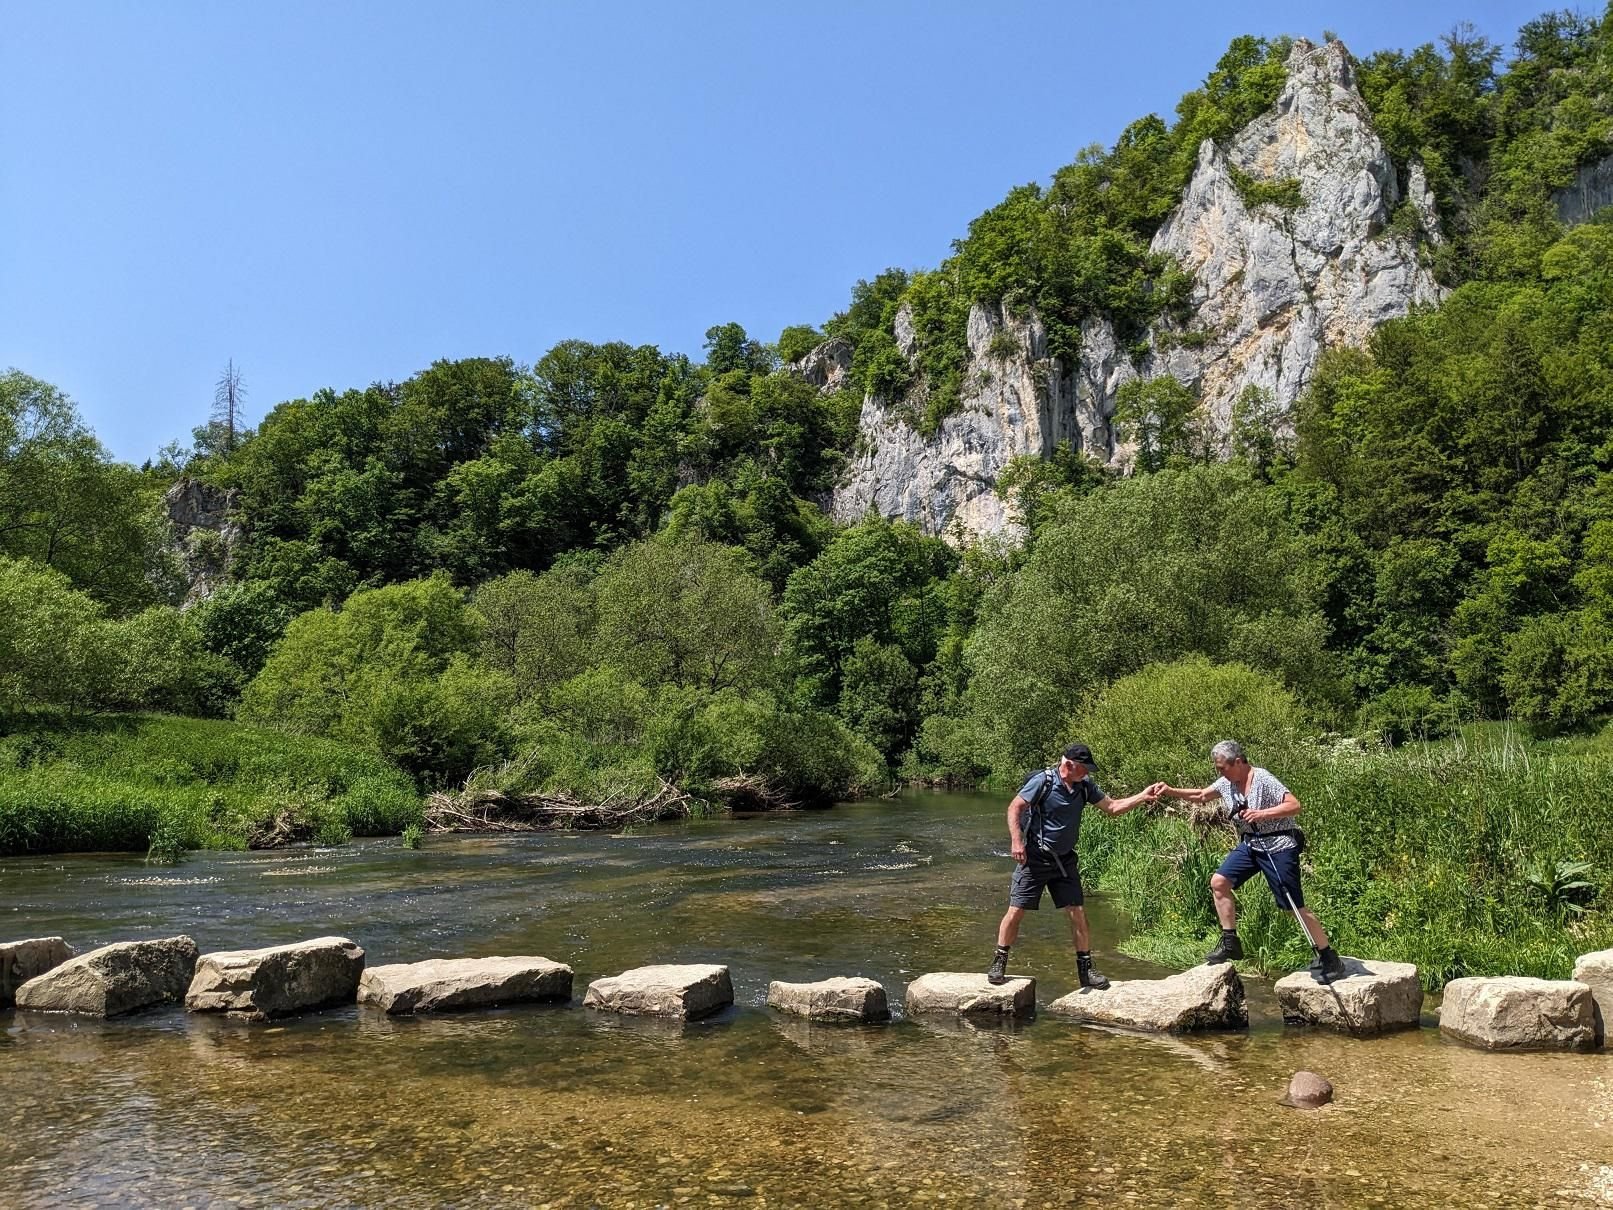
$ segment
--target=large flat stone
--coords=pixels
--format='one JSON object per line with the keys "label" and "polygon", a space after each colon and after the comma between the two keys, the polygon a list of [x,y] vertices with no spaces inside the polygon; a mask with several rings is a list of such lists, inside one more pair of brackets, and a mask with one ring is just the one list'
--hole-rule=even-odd
{"label": "large flat stone", "polygon": [[1329,984],[1318,983],[1308,971],[1296,971],[1276,981],[1274,988],[1283,1016],[1290,1023],[1323,1026],[1359,1036],[1366,1036],[1418,1026],[1423,993],[1415,964],[1341,956],[1348,975]]}
{"label": "large flat stone", "polygon": [[1613,948],[1581,955],[1576,962],[1572,975],[1573,981],[1587,985],[1591,989],[1593,997],[1593,1020],[1596,1045],[1607,1044],[1609,1028],[1613,1028]]}
{"label": "large flat stone", "polygon": [[1083,1021],[1140,1030],[1177,1033],[1207,1030],[1246,1028],[1249,1021],[1242,982],[1236,970],[1229,964],[1201,965],[1159,980],[1114,980],[1106,991],[1081,989],[1053,1001],[1048,1010]]}
{"label": "large flat stone", "polygon": [[181,999],[198,960],[198,947],[189,936],[177,936],[164,939],[115,943],[69,959],[22,984],[16,991],[16,1007],[36,1011],[60,1011],[107,1017],[119,1015]]}
{"label": "large flat stone", "polygon": [[221,951],[201,956],[184,1001],[191,1012],[226,1012],[250,1020],[267,1020],[354,1001],[364,965],[364,950],[348,938],[328,936],[290,944],[251,950]]}
{"label": "large flat stone", "polygon": [[694,1019],[712,1014],[733,1003],[733,991],[728,966],[712,964],[664,964],[636,968],[592,982],[585,993],[584,1006],[606,1011],[635,1015],[661,1016]]}
{"label": "large flat stone", "polygon": [[0,1008],[11,1007],[15,1000],[16,990],[24,983],[56,967],[74,956],[74,952],[61,936],[29,939],[0,944]]}
{"label": "large flat stone", "polygon": [[822,1022],[867,1023],[889,1021],[890,1015],[885,989],[877,981],[859,977],[836,977],[809,983],[770,982],[767,999],[769,1007]]}
{"label": "large flat stone", "polygon": [[946,1014],[976,1018],[981,1017],[1026,1018],[1035,1014],[1035,979],[1026,977],[1012,978],[1000,985],[992,985],[982,973],[939,972],[926,974],[908,984],[903,1005],[907,1015]]}
{"label": "large flat stone", "polygon": [[572,990],[573,968],[542,957],[519,956],[428,960],[414,963],[382,965],[363,970],[356,999],[391,1014],[472,1009],[521,1002],[569,1000]]}
{"label": "large flat stone", "polygon": [[1465,1043],[1487,1049],[1525,1049],[1580,1050],[1593,1048],[1595,1035],[1591,988],[1579,982],[1508,976],[1455,979],[1446,985],[1440,1015],[1440,1031]]}

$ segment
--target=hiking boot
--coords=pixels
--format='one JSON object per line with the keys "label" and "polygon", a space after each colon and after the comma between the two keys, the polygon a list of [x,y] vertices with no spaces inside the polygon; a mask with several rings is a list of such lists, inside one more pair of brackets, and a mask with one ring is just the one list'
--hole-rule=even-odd
{"label": "hiking boot", "polygon": [[1006,969],[1010,950],[1005,946],[998,946],[986,977],[988,982],[994,985],[1000,985],[1007,981]]}
{"label": "hiking boot", "polygon": [[1077,952],[1077,966],[1080,988],[1103,991],[1110,987],[1110,981],[1103,975],[1095,970],[1092,965],[1092,958],[1090,952]]}
{"label": "hiking boot", "polygon": [[1310,972],[1316,983],[1327,985],[1347,976],[1348,972],[1341,958],[1331,946],[1319,952],[1310,967]]}
{"label": "hiking boot", "polygon": [[1220,939],[1204,960],[1207,966],[1242,959],[1244,954],[1240,939],[1235,929],[1222,929]]}

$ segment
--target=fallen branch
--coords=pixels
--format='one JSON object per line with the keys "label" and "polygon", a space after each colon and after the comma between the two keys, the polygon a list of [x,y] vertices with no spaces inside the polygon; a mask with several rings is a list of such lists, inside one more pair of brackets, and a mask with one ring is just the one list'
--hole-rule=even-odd
{"label": "fallen branch", "polygon": [[467,787],[454,794],[436,793],[427,798],[424,814],[426,827],[429,832],[525,832],[576,829],[616,829],[633,824],[689,816],[695,801],[676,786],[662,780],[658,789],[629,798],[621,790],[598,803],[587,803],[570,795],[508,794],[495,789]]}

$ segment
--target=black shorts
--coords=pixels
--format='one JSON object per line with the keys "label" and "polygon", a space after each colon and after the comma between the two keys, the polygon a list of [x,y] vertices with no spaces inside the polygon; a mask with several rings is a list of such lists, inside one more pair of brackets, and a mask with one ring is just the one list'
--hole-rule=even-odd
{"label": "black shorts", "polygon": [[1074,852],[1062,855],[1063,874],[1048,854],[1032,850],[1025,865],[1016,863],[1012,874],[1009,900],[1010,906],[1030,910],[1038,910],[1044,889],[1050,892],[1055,908],[1081,907],[1084,901],[1077,856]]}

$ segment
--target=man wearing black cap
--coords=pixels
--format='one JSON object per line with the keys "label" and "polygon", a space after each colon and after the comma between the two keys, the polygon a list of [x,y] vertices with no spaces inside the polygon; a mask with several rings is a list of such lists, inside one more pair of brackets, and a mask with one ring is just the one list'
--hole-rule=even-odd
{"label": "man wearing black cap", "polygon": [[1008,958],[1025,912],[1038,910],[1044,889],[1051,892],[1054,905],[1068,915],[1076,950],[1078,979],[1083,989],[1105,990],[1110,982],[1093,968],[1076,850],[1083,807],[1090,803],[1110,815],[1119,815],[1152,798],[1146,791],[1116,801],[1109,798],[1090,777],[1090,770],[1097,767],[1089,746],[1076,741],[1065,749],[1058,766],[1033,774],[1007,807],[1007,822],[1015,867],[1011,881],[1010,904],[999,926],[997,949],[987,976],[991,984],[1005,983]]}

